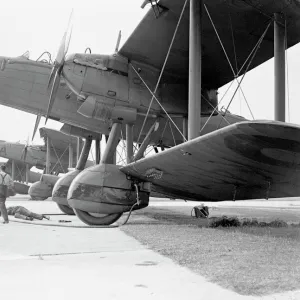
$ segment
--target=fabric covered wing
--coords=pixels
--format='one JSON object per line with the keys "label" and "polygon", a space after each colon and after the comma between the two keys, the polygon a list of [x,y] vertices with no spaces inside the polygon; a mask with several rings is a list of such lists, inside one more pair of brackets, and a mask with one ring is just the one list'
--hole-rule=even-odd
{"label": "fabric covered wing", "polygon": [[43,127],[44,128],[40,128],[40,136],[44,139],[45,145],[46,147],[47,143],[47,137],[49,137],[51,141],[51,146],[52,146],[56,149],[61,152],[65,152],[66,148],[71,144],[74,150],[77,146],[77,138],[73,136],[69,135],[68,135],[57,130],[54,130],[49,128]]}
{"label": "fabric covered wing", "polygon": [[121,168],[122,172],[145,181],[153,182],[154,191],[185,199],[204,201],[215,201],[289,197],[300,196],[300,126],[271,121],[251,121],[237,123],[169,149]]}
{"label": "fabric covered wing", "polygon": [[[272,19],[275,12],[280,12],[286,16],[287,22],[288,48],[300,41],[300,5],[299,0],[254,0],[206,0],[205,3],[221,38],[235,72],[241,67],[266,28],[268,22]],[[160,16],[156,18],[151,8],[135,30],[120,50],[119,53],[134,61],[148,64],[157,68],[161,69],[185,0],[162,0],[158,2],[162,7]],[[228,63],[206,12],[204,10],[203,17],[202,60],[203,84],[209,88],[218,88],[234,79],[232,71]],[[186,9],[169,57],[162,82],[173,80],[169,73],[187,82],[188,71],[189,15],[189,3]],[[273,38],[273,23],[258,51],[249,69],[254,68],[272,57],[274,49]]]}

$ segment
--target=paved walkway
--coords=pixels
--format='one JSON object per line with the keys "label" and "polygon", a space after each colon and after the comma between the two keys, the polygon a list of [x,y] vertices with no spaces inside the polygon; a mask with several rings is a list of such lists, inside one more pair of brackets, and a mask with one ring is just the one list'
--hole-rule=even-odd
{"label": "paved walkway", "polygon": [[[127,235],[117,228],[104,229],[94,228],[82,228],[46,226],[12,222],[8,225],[0,224],[0,268],[1,296],[7,300],[12,299],[50,300],[71,299],[140,299],[207,299],[300,299],[300,292],[288,293],[260,298],[239,295],[208,282],[202,277],[176,264],[171,260],[149,249]],[[20,200],[8,201],[8,205],[22,205],[36,212],[60,213],[55,204],[49,201],[45,202],[27,202]],[[58,219],[50,221],[59,225],[58,220],[64,216],[57,216]],[[75,217],[71,217],[73,225],[78,224]],[[44,224],[48,223],[45,219]]]}

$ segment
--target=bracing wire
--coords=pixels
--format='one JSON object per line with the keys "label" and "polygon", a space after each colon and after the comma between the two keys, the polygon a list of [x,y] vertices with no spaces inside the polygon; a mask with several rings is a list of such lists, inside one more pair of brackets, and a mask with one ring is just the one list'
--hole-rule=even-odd
{"label": "bracing wire", "polygon": [[[212,112],[209,117],[206,121],[202,128],[201,129],[199,134],[201,135],[201,133],[206,126],[213,115],[217,110],[218,106],[216,106]],[[218,104],[219,106],[225,98],[226,95],[230,89],[234,82],[234,81],[233,79],[225,92],[222,97]]]}
{"label": "bracing wire", "polygon": [[[228,124],[229,126],[230,124],[230,122],[222,115],[218,109],[216,110],[214,109],[217,108],[218,108],[219,104],[218,102],[218,105],[215,107],[214,107],[208,99],[201,93],[201,95],[204,99],[214,110],[215,111],[217,111],[217,113],[221,115],[222,119],[223,117],[224,119]],[[209,118],[213,117],[212,116],[211,114]]]}
{"label": "bracing wire", "polygon": [[152,95],[153,97],[157,102],[161,108],[173,124],[180,134],[184,139],[186,142],[187,140],[176,124],[166,110],[162,105],[158,99],[152,91],[147,84],[140,75],[138,71],[134,68],[134,66],[130,63],[131,66],[139,78],[143,83],[148,90]]}
{"label": "bracing wire", "polygon": [[[232,23],[230,12],[229,11],[230,25],[232,38],[233,44],[234,53],[235,57],[236,69],[237,67],[237,73],[235,72],[233,67],[228,56],[225,48],[219,34],[207,8],[205,4],[204,5],[205,9],[218,39],[224,53],[231,69],[235,79],[238,83],[238,86],[241,90],[241,86],[237,78],[239,73],[238,68],[236,52]],[[243,90],[242,92],[243,96],[253,119],[254,119],[254,117],[249,105],[249,104],[245,96]],[[250,54],[241,68],[240,71],[242,70],[246,62],[249,58],[253,52],[254,48],[251,52]],[[255,48],[257,45],[256,43]]]}
{"label": "bracing wire", "polygon": [[255,119],[251,109],[245,95],[241,86],[240,87],[240,91],[242,94],[248,108],[253,120]]}
{"label": "bracing wire", "polygon": [[176,142],[172,128],[171,124],[169,121],[169,125],[171,133],[173,138],[174,146],[178,145],[176,143]]}
{"label": "bracing wire", "polygon": [[228,56],[225,48],[219,35],[214,23],[208,10],[206,5],[204,3],[204,7],[209,18],[214,30],[216,34],[220,44],[222,48],[227,60],[232,71],[234,76],[236,75],[230,60]]}
{"label": "bracing wire", "polygon": [[54,170],[54,169],[58,163],[59,163],[61,167],[63,172],[65,172],[65,171],[61,163],[61,159],[68,148],[67,146],[60,157],[59,157],[55,148],[51,140],[50,141],[50,142],[53,148],[55,154],[58,160],[54,166],[51,171],[51,174]]}
{"label": "bracing wire", "polygon": [[230,24],[231,33],[233,45],[234,58],[235,57],[236,72],[238,72],[238,65],[237,58],[236,49],[234,35],[232,20],[231,15],[229,8],[229,5],[227,0],[226,2],[229,16]]}
{"label": "bracing wire", "polygon": [[[260,38],[256,48],[251,58],[251,59],[248,64],[240,82],[239,82],[238,86],[235,91],[225,111],[224,116],[225,116],[227,112],[230,105],[231,105],[232,101],[234,98],[238,89],[239,89],[242,82],[253,60],[256,55],[257,52],[260,46],[260,45],[264,38],[271,24],[271,21],[270,21],[267,26],[267,27],[264,32]],[[222,121],[221,119],[220,125],[219,123],[218,128],[220,127]]]}
{"label": "bracing wire", "polygon": [[170,44],[165,58],[164,63],[161,70],[153,93],[151,91],[152,96],[147,112],[143,123],[138,137],[137,142],[138,143],[143,130],[150,111],[154,98],[162,76],[172,47],[178,30],[183,14],[184,13],[187,2],[187,0],[185,0],[185,2],[184,4],[179,18],[175,29],[173,35],[172,39]]}

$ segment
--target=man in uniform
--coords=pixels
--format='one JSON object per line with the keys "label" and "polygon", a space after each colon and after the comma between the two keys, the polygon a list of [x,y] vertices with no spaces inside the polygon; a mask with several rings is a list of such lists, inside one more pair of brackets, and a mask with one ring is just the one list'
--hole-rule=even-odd
{"label": "man in uniform", "polygon": [[45,219],[50,220],[50,218],[49,217],[42,214],[40,214],[34,213],[22,206],[11,206],[13,207],[8,207],[7,210],[8,215],[12,215],[16,218],[33,221],[34,219],[41,220]]}
{"label": "man in uniform", "polygon": [[9,223],[8,215],[7,210],[5,205],[6,197],[7,199],[8,188],[14,188],[14,183],[10,176],[10,175],[5,172],[6,168],[6,166],[5,165],[1,165],[0,168],[0,210],[2,217],[4,221],[3,223],[5,224]]}

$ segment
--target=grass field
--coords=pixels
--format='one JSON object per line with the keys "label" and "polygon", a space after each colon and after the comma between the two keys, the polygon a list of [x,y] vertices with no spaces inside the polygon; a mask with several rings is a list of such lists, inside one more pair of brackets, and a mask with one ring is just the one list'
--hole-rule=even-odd
{"label": "grass field", "polygon": [[291,226],[282,228],[258,227],[212,228],[204,228],[205,220],[192,218],[187,215],[181,215],[177,212],[173,212],[167,209],[149,208],[135,213],[153,218],[158,221],[157,224],[130,223],[121,229],[150,248],[169,257],[178,263],[200,274],[210,281],[244,295],[264,295],[300,289],[300,228]]}

